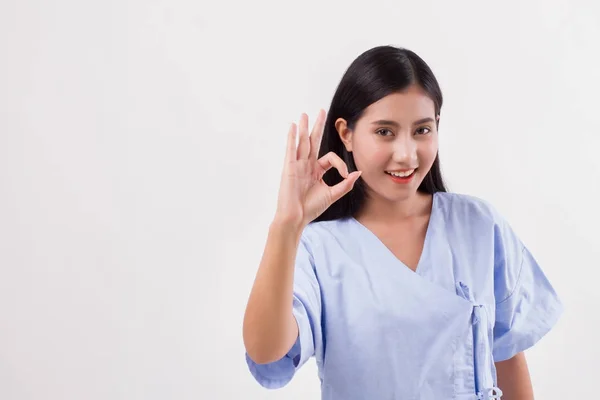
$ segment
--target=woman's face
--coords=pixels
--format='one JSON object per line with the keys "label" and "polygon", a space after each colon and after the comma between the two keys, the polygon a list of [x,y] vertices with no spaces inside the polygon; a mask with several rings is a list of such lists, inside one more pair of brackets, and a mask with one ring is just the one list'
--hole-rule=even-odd
{"label": "woman's face", "polygon": [[344,119],[337,119],[336,124],[337,130],[347,150],[352,152],[357,169],[363,172],[361,176],[371,194],[393,202],[406,199],[414,195],[435,160],[438,149],[438,137],[434,102],[419,86],[412,86],[402,92],[391,94],[370,105],[357,122],[354,130],[350,132]]}

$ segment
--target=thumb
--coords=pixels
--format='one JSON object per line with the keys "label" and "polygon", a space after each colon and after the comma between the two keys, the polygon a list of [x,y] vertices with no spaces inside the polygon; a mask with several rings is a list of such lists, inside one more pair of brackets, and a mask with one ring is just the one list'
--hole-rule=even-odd
{"label": "thumb", "polygon": [[358,179],[362,173],[362,171],[355,171],[350,173],[347,178],[332,187],[331,186],[332,197],[332,201],[335,202],[346,194],[351,191],[355,183]]}
{"label": "thumb", "polygon": [[353,187],[355,183],[361,175],[362,173],[362,171],[355,171],[351,173],[350,173],[346,179],[349,189],[347,190],[351,190]]}

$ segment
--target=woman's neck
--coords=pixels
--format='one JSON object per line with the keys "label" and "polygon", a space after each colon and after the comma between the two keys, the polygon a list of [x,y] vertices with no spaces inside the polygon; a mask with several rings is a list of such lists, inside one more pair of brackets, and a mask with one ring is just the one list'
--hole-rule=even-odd
{"label": "woman's neck", "polygon": [[403,200],[393,202],[372,196],[367,198],[362,210],[354,217],[359,221],[367,221],[375,223],[379,222],[389,224],[400,223],[415,218],[429,216],[432,208],[433,196],[429,194],[417,192],[415,194]]}

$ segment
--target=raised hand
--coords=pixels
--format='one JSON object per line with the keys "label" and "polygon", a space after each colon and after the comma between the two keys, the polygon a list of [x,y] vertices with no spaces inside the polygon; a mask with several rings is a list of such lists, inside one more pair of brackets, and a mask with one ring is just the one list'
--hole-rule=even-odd
{"label": "raised hand", "polygon": [[[300,119],[298,134],[296,124],[291,125],[288,135],[287,149],[279,192],[276,219],[302,227],[306,225],[321,214],[336,201],[352,189],[361,172],[357,171],[349,174],[347,166],[337,154],[331,152],[317,159],[327,113],[321,109],[309,137],[308,130],[308,116],[303,113]],[[322,179],[323,175],[332,167],[337,169],[344,180],[333,186],[327,185]],[[296,137],[299,133],[298,145],[296,145]]]}

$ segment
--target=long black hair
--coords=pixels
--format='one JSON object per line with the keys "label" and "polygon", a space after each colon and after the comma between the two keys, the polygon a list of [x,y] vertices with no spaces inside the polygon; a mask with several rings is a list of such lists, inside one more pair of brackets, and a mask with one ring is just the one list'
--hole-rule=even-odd
{"label": "long black hair", "polygon": [[[443,99],[440,87],[431,69],[417,54],[407,49],[389,46],[378,46],[364,52],[352,62],[342,78],[334,94],[325,124],[319,155],[321,157],[329,152],[334,152],[345,162],[350,173],[357,170],[352,153],[347,151],[335,127],[335,122],[339,117],[346,120],[348,129],[353,130],[366,108],[389,94],[402,91],[415,84],[425,91],[434,103],[436,116],[440,115]],[[363,179],[359,178],[351,191],[333,204],[314,221],[324,221],[354,216],[364,204],[366,196],[366,188]],[[420,193],[447,192],[440,169],[439,155],[437,154],[433,164],[418,189]],[[341,182],[342,178],[334,168],[324,174],[323,180],[331,186]]]}

